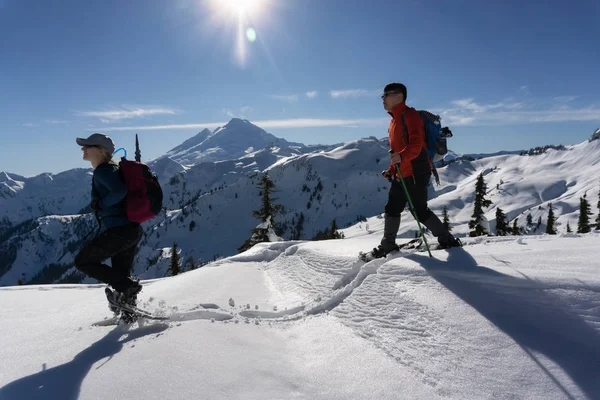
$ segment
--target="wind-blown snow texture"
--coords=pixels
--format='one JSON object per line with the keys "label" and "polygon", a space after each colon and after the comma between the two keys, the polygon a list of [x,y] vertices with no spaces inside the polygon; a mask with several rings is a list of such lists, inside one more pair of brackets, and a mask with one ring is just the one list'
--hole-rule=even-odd
{"label": "wind-blown snow texture", "polygon": [[600,399],[600,234],[467,239],[466,248],[433,252],[434,259],[423,253],[404,253],[362,264],[356,261],[356,249],[376,246],[381,232],[363,232],[350,239],[315,242],[293,241],[261,244],[244,253],[178,276],[145,282],[140,298],[144,308],[171,317],[170,323],[144,322],[130,326],[90,326],[109,312],[100,285],[25,286],[0,289],[2,328],[0,332],[0,399],[244,399],[480,399],[503,398],[534,399]]}
{"label": "wind-blown snow texture", "polygon": [[[252,211],[260,208],[258,182],[262,171],[268,171],[277,186],[277,202],[285,207],[285,213],[274,219],[285,229],[277,234],[286,239],[294,238],[296,225],[302,213],[304,224],[300,239],[309,239],[325,228],[336,218],[338,226],[347,227],[362,219],[349,233],[379,229],[389,184],[379,176],[389,165],[388,142],[371,137],[335,146],[307,146],[278,139],[246,121],[233,119],[229,124],[212,132],[205,130],[149,164],[160,177],[165,194],[166,212],[144,225],[145,234],[136,258],[134,273],[146,279],[162,277],[168,274],[171,247],[177,242],[183,262],[197,265],[235,254],[259,222],[252,217]],[[552,201],[557,217],[556,230],[565,233],[567,222],[576,230],[580,197],[587,193],[596,215],[595,201],[600,187],[600,139],[535,156],[507,154],[482,158],[474,161],[459,160],[439,169],[442,186],[432,186],[430,206],[438,215],[447,205],[454,234],[466,236],[473,208],[475,180],[479,173],[484,173],[488,187],[488,196],[494,203],[486,212],[486,219],[494,232],[496,207],[502,207],[511,223],[517,218],[520,228],[530,236],[545,232],[548,203]],[[88,208],[91,170],[77,169],[58,174],[44,174],[34,178],[24,178],[8,173],[0,174],[0,285],[14,285],[20,280],[26,283],[81,282],[83,277],[73,268],[73,260],[86,235],[94,229],[95,221]],[[399,237],[413,237],[417,228],[411,216],[405,211]],[[532,214],[533,226],[528,226],[526,220]]]}

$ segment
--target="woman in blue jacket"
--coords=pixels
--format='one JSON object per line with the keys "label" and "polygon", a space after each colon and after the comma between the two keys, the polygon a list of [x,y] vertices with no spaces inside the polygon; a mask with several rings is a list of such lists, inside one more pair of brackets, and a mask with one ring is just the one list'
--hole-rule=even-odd
{"label": "woman in blue jacket", "polygon": [[[124,202],[127,192],[126,186],[121,179],[118,165],[112,161],[112,155],[114,151],[114,143],[110,137],[103,134],[96,133],[87,138],[77,138],[75,142],[82,147],[83,159],[89,161],[93,169],[91,208],[95,211],[100,227],[98,235],[92,240],[83,245],[75,259],[75,267],[94,279],[106,283],[112,287],[114,292],[107,288],[107,297],[114,303],[124,303],[135,306],[138,294],[142,288],[138,281],[130,277],[137,246],[143,234],[140,224],[129,221],[125,213]],[[133,320],[134,316],[124,313],[121,318]],[[102,262],[110,257],[112,267]],[[118,309],[109,305],[112,311],[116,313]]]}

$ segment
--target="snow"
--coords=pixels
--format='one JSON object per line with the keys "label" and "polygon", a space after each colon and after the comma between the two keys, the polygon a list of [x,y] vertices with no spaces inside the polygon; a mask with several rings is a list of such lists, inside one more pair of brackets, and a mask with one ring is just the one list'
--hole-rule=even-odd
{"label": "snow", "polygon": [[381,227],[373,225],[369,230],[353,228],[351,238],[318,242],[290,241],[259,244],[246,252],[174,277],[146,281],[139,300],[143,309],[172,317],[168,323],[144,321],[127,326],[91,326],[109,314],[101,285],[55,285],[0,288],[2,327],[0,331],[0,399],[154,399],[177,398],[230,399],[482,399],[486,398],[600,399],[600,232],[576,235],[465,238],[465,248],[433,252],[434,259],[423,253],[401,253],[365,264],[356,260],[357,250],[373,248],[382,236]]}
{"label": "snow", "polygon": [[[196,265],[232,255],[251,235],[258,222],[251,214],[260,207],[260,191],[256,185],[262,173],[268,171],[276,186],[276,201],[286,210],[274,220],[287,230],[278,233],[283,239],[290,239],[301,214],[304,222],[301,239],[309,239],[332,224],[333,217],[347,236],[380,229],[389,185],[379,174],[388,167],[389,157],[386,141],[372,137],[333,146],[297,146],[275,141],[263,130],[243,120],[234,120],[229,124],[212,132],[206,130],[176,148],[178,154],[192,162],[204,152],[224,151],[223,157],[234,157],[239,150],[241,158],[187,165],[173,151],[151,163],[160,177],[166,211],[143,225],[145,234],[136,257],[134,274],[145,279],[164,277],[169,267],[169,255],[160,251],[177,242],[183,262],[193,259]],[[447,207],[453,232],[460,237],[467,236],[473,208],[475,181],[480,172],[484,174],[492,206],[484,210],[491,232],[495,233],[497,207],[502,208],[510,225],[518,218],[518,227],[530,236],[545,232],[549,202],[553,204],[557,217],[556,230],[565,234],[567,223],[576,230],[580,197],[587,193],[595,219],[600,173],[600,140],[595,140],[534,156],[507,154],[486,157],[475,161],[456,161],[438,169],[443,184],[431,187],[429,207],[438,215]],[[52,265],[59,264],[66,268],[71,265],[82,240],[96,226],[93,214],[87,214],[69,224],[60,223],[64,218],[85,212],[90,200],[90,169],[77,169],[54,175],[43,174],[36,178],[24,178],[6,172],[0,176],[0,223],[0,285],[15,285],[19,279],[29,283]],[[407,209],[403,215],[399,238],[413,238],[418,228]],[[59,282],[66,277],[78,278],[71,269],[44,282]],[[51,221],[53,229],[44,228],[43,221]],[[528,226],[526,220],[531,213],[534,226]],[[244,153],[250,146],[256,151]],[[85,283],[96,283],[89,278]],[[537,228],[540,217],[543,223]]]}

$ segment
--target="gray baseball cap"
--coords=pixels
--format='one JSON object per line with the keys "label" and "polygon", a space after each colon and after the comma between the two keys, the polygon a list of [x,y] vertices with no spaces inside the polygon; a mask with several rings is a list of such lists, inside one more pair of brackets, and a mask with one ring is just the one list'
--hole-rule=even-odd
{"label": "gray baseball cap", "polygon": [[76,138],[77,144],[81,146],[99,146],[104,148],[109,151],[111,156],[115,149],[115,146],[111,138],[104,134],[99,133],[95,133],[87,138]]}

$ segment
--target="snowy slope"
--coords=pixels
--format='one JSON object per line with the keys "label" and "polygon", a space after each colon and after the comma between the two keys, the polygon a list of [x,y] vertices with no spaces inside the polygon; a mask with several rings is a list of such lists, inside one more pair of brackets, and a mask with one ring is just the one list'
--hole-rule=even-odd
{"label": "snowy slope", "polygon": [[173,322],[135,324],[130,327],[91,327],[92,323],[109,314],[100,285],[33,286],[0,288],[1,316],[0,345],[0,399],[208,399],[481,399],[502,398],[535,399],[598,399],[600,395],[600,234],[553,237],[547,236],[468,239],[467,248],[435,252],[433,260],[420,253],[374,261],[366,265],[356,262],[356,249],[376,246],[381,230],[342,240],[318,242],[283,242],[257,245],[248,252],[176,277],[145,282],[141,300],[146,309],[172,316]]}
{"label": "snowy slope", "polygon": [[48,215],[75,214],[89,204],[89,198],[91,190],[91,169],[73,169],[57,174],[46,173],[30,178],[26,178],[10,173],[0,172],[0,233],[9,226],[23,222],[30,219]]}
{"label": "snowy slope", "polygon": [[[177,241],[183,260],[198,264],[234,254],[258,223],[251,215],[260,206],[259,190],[256,186],[262,171],[269,171],[277,187],[277,202],[285,207],[285,213],[275,218],[282,228],[281,237],[308,239],[331,224],[335,217],[338,226],[344,227],[370,216],[367,221],[356,225],[355,230],[375,229],[383,222],[382,215],[389,184],[380,177],[380,172],[387,167],[388,159],[386,139],[366,138],[326,150],[310,151],[310,147],[286,147],[268,146],[258,149],[248,149],[240,158],[215,162],[202,162],[193,166],[185,166],[167,157],[158,158],[152,165],[161,176],[167,212],[144,225],[145,233],[135,264],[135,273],[146,279],[166,276],[169,262],[169,248]],[[600,175],[600,141],[596,140],[537,155],[503,155],[471,161],[455,161],[439,169],[443,185],[430,188],[430,207],[438,214],[447,205],[455,235],[463,236],[468,233],[467,224],[472,214],[475,181],[479,173],[485,174],[490,199],[495,203],[485,212],[494,233],[496,207],[502,207],[511,223],[516,217],[524,234],[544,233],[549,201],[553,203],[558,217],[558,232],[566,232],[567,221],[574,230],[578,216],[579,197],[587,193],[595,216],[598,212],[595,205],[600,187],[596,177]],[[54,175],[43,175],[30,180],[4,173],[0,209],[4,216],[0,221],[0,285],[12,285],[19,279],[30,282],[51,265],[60,264],[62,268],[73,261],[77,247],[89,230],[68,228],[65,224],[57,224],[61,229],[52,231],[48,241],[72,243],[51,252],[44,252],[33,258],[25,249],[48,246],[38,218],[45,215],[57,221],[80,212],[89,202],[89,170],[80,169]],[[405,211],[399,237],[413,237],[417,228],[411,216]],[[63,273],[48,282],[79,281],[73,269]],[[209,140],[206,133],[178,149],[184,152]],[[297,223],[302,216],[304,220],[302,232],[298,232]],[[215,131],[212,137],[227,133],[228,128]],[[526,218],[531,213],[534,226],[527,226]],[[257,131],[249,122],[236,121]],[[93,224],[93,217],[87,214],[86,220]]]}

